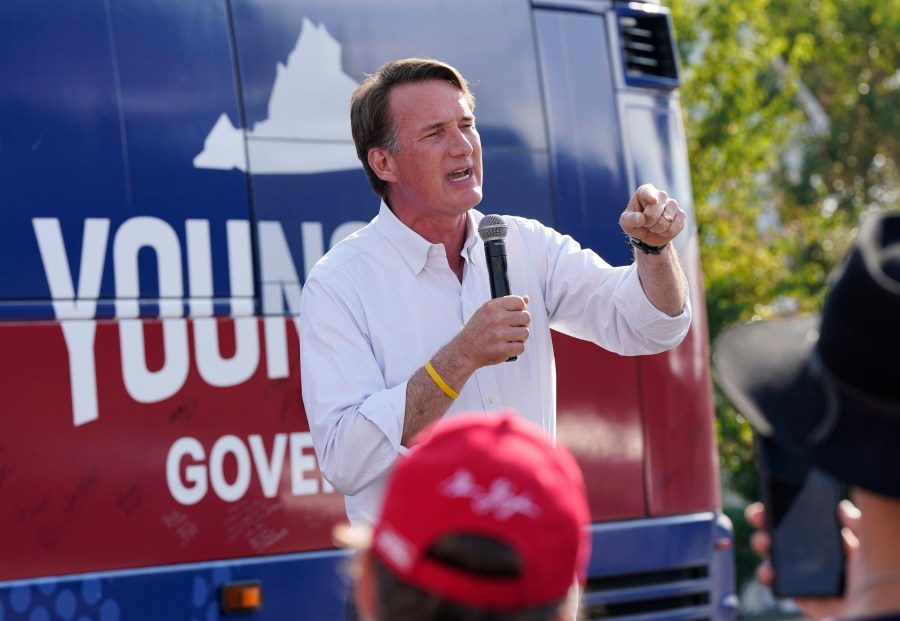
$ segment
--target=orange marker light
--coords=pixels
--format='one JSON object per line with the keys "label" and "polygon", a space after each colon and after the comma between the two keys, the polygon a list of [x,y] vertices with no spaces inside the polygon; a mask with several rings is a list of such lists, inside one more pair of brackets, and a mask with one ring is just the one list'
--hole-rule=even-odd
{"label": "orange marker light", "polygon": [[227,583],[221,587],[221,606],[223,613],[227,615],[253,612],[259,610],[262,606],[262,588],[260,582]]}

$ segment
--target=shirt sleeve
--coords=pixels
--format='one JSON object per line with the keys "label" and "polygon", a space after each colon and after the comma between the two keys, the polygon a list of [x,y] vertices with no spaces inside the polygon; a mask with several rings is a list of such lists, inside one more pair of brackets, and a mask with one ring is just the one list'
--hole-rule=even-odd
{"label": "shirt sleeve", "polygon": [[685,304],[679,316],[672,317],[654,307],[645,295],[638,276],[636,264],[614,268],[592,250],[583,248],[573,239],[535,221],[520,220],[524,245],[542,273],[545,303],[551,327],[567,334],[593,342],[619,355],[642,355],[659,353],[677,346],[687,333],[691,322],[691,309],[687,285],[685,281]]}
{"label": "shirt sleeve", "polygon": [[359,316],[320,280],[309,279],[302,290],[299,325],[302,396],[316,453],[323,476],[343,495],[354,495],[385,474],[398,455],[406,451],[401,442],[407,382],[388,388],[363,329],[364,317]]}

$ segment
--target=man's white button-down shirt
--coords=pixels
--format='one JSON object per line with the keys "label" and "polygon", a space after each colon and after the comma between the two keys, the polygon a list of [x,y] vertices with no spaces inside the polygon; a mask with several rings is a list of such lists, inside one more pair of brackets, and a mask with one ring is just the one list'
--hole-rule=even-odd
{"label": "man's white button-down shirt", "polygon": [[[457,334],[471,315],[491,297],[484,250],[476,232],[482,214],[472,209],[468,215],[468,234],[461,253],[465,263],[461,284],[449,266],[443,245],[432,244],[404,225],[383,202],[378,216],[365,227],[334,247],[314,267],[303,289],[299,323],[303,399],[318,460],[324,476],[345,496],[348,517],[352,524],[373,524],[380,508],[385,478],[395,458],[406,450],[401,443],[408,379]],[[611,267],[594,252],[534,220],[508,216],[506,244],[510,290],[515,295],[528,295],[532,322],[524,353],[516,360],[478,369],[468,380],[447,413],[511,409],[542,427],[549,438],[556,437],[555,369],[550,328],[591,341],[611,351],[627,355],[653,354],[677,346],[689,329],[691,313],[688,301],[681,315],[672,318],[652,306],[643,293],[635,266]]]}

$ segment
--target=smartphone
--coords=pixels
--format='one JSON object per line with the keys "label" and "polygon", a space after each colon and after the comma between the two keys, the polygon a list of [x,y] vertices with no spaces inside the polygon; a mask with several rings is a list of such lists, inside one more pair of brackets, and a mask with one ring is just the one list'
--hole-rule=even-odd
{"label": "smartphone", "polygon": [[784,447],[770,438],[757,435],[756,446],[761,496],[765,507],[766,528],[771,538],[770,558],[774,571],[773,593],[780,597],[821,597],[842,595],[844,590],[845,554],[837,510],[844,493],[841,483],[828,474],[811,465],[800,455]]}

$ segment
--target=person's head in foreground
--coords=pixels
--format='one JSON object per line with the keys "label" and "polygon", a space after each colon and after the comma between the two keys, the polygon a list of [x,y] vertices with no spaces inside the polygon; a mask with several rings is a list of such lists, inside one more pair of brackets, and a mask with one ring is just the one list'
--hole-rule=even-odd
{"label": "person's head in foreground", "polygon": [[746,416],[757,431],[804,456],[812,463],[850,486],[853,499],[861,511],[859,565],[849,568],[846,604],[840,615],[900,611],[900,215],[874,215],[865,219],[852,249],[832,285],[820,316],[746,324],[727,330],[715,343],[714,363],[719,384],[739,411]]}
{"label": "person's head in foreground", "polygon": [[356,600],[361,618],[368,620],[540,620],[571,619],[576,606],[575,581],[583,581],[590,551],[589,514],[582,476],[574,459],[564,447],[551,445],[538,427],[510,413],[495,414],[461,414],[423,431],[407,456],[400,459],[390,476],[381,516],[374,528],[369,548],[364,551],[356,586]]}

